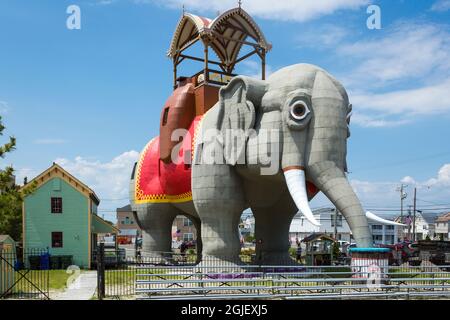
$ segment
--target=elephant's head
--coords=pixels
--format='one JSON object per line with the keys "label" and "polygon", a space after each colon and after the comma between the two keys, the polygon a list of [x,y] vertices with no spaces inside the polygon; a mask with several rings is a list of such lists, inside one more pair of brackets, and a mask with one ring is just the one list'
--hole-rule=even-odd
{"label": "elephant's head", "polygon": [[[282,69],[274,73],[265,81],[257,80],[242,76],[233,78],[229,84],[220,91],[220,112],[217,128],[224,133],[226,129],[248,132],[252,129],[275,128],[280,131],[279,172],[283,172],[289,192],[298,208],[311,223],[318,225],[309,207],[306,186],[306,179],[323,192],[345,217],[351,228],[358,246],[372,247],[372,238],[365,213],[345,174],[347,170],[346,159],[350,117],[352,108],[344,87],[327,72],[315,66],[304,64],[297,64]],[[245,154],[245,144],[225,143],[225,153]],[[231,159],[232,165],[236,164],[239,156]]]}

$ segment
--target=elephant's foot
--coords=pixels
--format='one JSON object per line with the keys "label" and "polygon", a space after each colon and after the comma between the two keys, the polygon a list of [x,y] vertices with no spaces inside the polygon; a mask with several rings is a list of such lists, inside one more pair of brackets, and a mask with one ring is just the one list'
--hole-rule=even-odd
{"label": "elephant's foot", "polygon": [[141,261],[145,263],[156,264],[163,264],[161,265],[170,264],[168,265],[173,264],[173,255],[171,252],[167,252],[151,250],[146,250],[148,251],[143,251],[140,253],[140,257]]}
{"label": "elephant's foot", "polygon": [[238,256],[234,258],[229,258],[206,255],[203,255],[202,260],[195,268],[196,272],[205,273],[212,274],[210,275],[216,274],[220,277],[220,274],[239,273],[244,273],[247,269],[243,268],[244,264]]}
{"label": "elephant's foot", "polygon": [[289,266],[302,265],[301,261],[296,261],[295,258],[291,257],[289,253],[285,251],[264,251],[260,250],[256,255],[255,259],[254,264],[260,265],[281,266]]}
{"label": "elephant's foot", "polygon": [[225,261],[236,263],[240,261],[239,256],[241,248],[238,233],[238,226],[240,213],[226,215],[224,214],[213,216],[202,216],[202,225],[203,255],[202,262],[206,259]]}
{"label": "elephant's foot", "polygon": [[164,263],[170,261],[171,256],[172,236],[172,227],[173,221],[179,211],[170,204],[162,203],[155,203],[137,208],[137,218],[142,229],[143,242],[142,249],[139,253],[143,260],[143,261],[151,263]]}
{"label": "elephant's foot", "polygon": [[251,207],[256,221],[255,231],[256,245],[256,260],[254,264],[279,266],[288,265],[295,265],[296,261],[290,257],[289,252],[290,243],[289,242],[289,229],[293,218],[297,210],[288,192],[285,192],[273,207]]}

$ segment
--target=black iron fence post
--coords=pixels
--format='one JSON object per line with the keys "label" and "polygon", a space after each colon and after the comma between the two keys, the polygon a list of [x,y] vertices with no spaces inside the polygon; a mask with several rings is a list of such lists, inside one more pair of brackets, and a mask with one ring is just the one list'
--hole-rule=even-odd
{"label": "black iron fence post", "polygon": [[97,283],[98,299],[102,301],[105,296],[105,265],[104,260],[105,262],[104,255],[104,243],[100,243],[98,248],[97,249]]}

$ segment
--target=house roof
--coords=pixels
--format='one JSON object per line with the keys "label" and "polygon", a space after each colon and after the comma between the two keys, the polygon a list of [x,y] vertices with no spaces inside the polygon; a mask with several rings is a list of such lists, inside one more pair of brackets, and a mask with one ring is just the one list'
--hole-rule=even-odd
{"label": "house roof", "polygon": [[0,243],[6,241],[8,238],[14,241],[9,235],[0,235]]}
{"label": "house roof", "polygon": [[320,240],[327,240],[331,241],[336,242],[337,240],[330,236],[324,233],[312,233],[312,234],[306,237],[301,241],[304,242],[310,242]]}
{"label": "house roof", "polygon": [[437,217],[435,221],[438,222],[449,222],[450,220],[450,212],[446,213]]}
{"label": "house roof", "polygon": [[[421,219],[427,223],[427,224],[431,225],[435,223],[436,218],[435,214],[431,213],[421,213],[416,211],[416,221],[420,219]],[[404,219],[403,222],[399,220],[401,220],[401,216],[397,216],[394,221],[397,222],[401,223],[405,223],[406,220],[404,220],[408,217],[408,213],[404,213],[403,218]],[[411,219],[413,218],[413,214],[412,213],[410,217]]]}
{"label": "house roof", "polygon": [[87,195],[98,205],[100,201],[98,197],[92,189],[91,189],[85,184],[72,175],[67,171],[59,165],[54,162],[51,167],[50,167],[33,179],[26,185],[21,188],[23,189],[32,183],[37,183],[38,188],[45,183],[51,179],[55,177],[59,177],[63,179],[68,183],[81,192]]}
{"label": "house roof", "polygon": [[243,44],[248,37],[252,38],[259,46],[267,51],[271,49],[271,44],[267,42],[264,35],[259,27],[247,12],[239,7],[224,12],[214,19],[199,16],[189,13],[184,13],[177,25],[167,55],[172,58],[192,44],[201,39],[207,39],[209,44],[224,65],[230,65],[235,62]]}
{"label": "house roof", "polygon": [[123,207],[119,208],[116,209],[116,212],[131,212],[132,210],[131,205],[129,204]]}
{"label": "house roof", "polygon": [[95,214],[93,214],[93,218],[91,222],[94,233],[113,233],[117,234],[119,233],[119,229],[113,225],[113,224],[108,221],[105,220],[99,216]]}

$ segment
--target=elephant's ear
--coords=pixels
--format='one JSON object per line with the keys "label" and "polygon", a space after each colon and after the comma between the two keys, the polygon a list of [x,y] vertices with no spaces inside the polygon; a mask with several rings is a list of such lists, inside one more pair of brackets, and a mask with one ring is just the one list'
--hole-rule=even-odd
{"label": "elephant's ear", "polygon": [[243,76],[239,76],[232,79],[225,87],[221,88],[219,94],[220,112],[217,125],[218,129],[221,133],[223,141],[224,156],[227,163],[233,165],[240,163],[245,159],[245,148],[250,129],[254,128],[256,116],[256,110],[260,107],[262,98],[266,90],[266,82]]}

